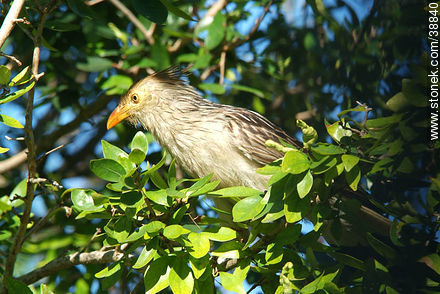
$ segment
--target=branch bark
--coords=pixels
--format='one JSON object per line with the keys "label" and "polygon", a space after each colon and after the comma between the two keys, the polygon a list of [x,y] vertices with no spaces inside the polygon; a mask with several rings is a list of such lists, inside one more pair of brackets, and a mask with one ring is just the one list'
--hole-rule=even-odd
{"label": "branch bark", "polygon": [[121,261],[126,258],[129,259],[133,259],[136,257],[133,255],[129,255],[127,256],[122,252],[115,250],[109,250],[105,251],[95,251],[84,253],[76,253],[55,259],[50,262],[42,267],[34,270],[27,274],[21,276],[16,278],[26,284],[30,284],[34,283],[43,278],[51,275],[59,271],[81,264],[85,265],[88,264],[103,264]]}
{"label": "branch bark", "polygon": [[[18,254],[21,250],[27,228],[29,222],[32,205],[34,199],[35,185],[31,180],[35,177],[37,167],[35,142],[32,125],[35,89],[35,87],[28,92],[28,98],[26,108],[24,132],[25,132],[25,141],[27,146],[28,174],[27,178],[26,195],[24,199],[24,209],[20,219],[20,225],[14,239],[7,258],[5,268],[5,273],[4,277],[12,275],[16,259]],[[33,39],[34,45],[32,64],[32,71],[35,81],[38,82],[38,78],[42,76],[38,71],[39,67],[41,39],[43,30],[46,20],[47,15],[50,11],[50,7],[48,6],[41,11],[41,16],[37,31]],[[19,11],[17,13],[18,16]]]}
{"label": "branch bark", "polygon": [[19,14],[25,1],[26,0],[14,0],[4,20],[0,29],[0,49],[10,34],[15,24]]}

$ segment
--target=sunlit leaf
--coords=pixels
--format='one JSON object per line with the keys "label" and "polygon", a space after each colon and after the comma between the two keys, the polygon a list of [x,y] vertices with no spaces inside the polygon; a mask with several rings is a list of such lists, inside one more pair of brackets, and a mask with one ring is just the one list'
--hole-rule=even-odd
{"label": "sunlit leaf", "polygon": [[0,65],[0,85],[7,85],[9,83],[11,76],[11,72],[9,68],[3,65]]}
{"label": "sunlit leaf", "polygon": [[176,258],[173,263],[169,275],[169,283],[172,290],[174,294],[183,294],[192,293],[194,286],[194,279],[191,271],[187,265],[187,261],[180,258]]}
{"label": "sunlit leaf", "polygon": [[261,202],[262,198],[261,197],[256,195],[257,196],[252,196],[242,199],[233,206],[232,213],[234,222],[241,222],[249,220],[253,218],[259,214],[263,209],[265,206],[265,204]]}
{"label": "sunlit leaf", "polygon": [[24,127],[20,122],[13,118],[9,116],[2,114],[0,114],[0,122],[10,127],[17,128],[24,128]]}
{"label": "sunlit leaf", "polygon": [[284,157],[282,162],[281,167],[284,172],[286,172],[294,174],[299,174],[303,172],[308,170],[310,167],[310,162],[306,155],[303,153],[299,151],[295,150],[290,150],[292,151],[287,152]]}

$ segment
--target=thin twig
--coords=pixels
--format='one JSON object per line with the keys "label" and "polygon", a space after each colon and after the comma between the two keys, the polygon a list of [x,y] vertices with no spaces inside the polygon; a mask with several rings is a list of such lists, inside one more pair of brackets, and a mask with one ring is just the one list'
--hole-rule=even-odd
{"label": "thin twig", "polygon": [[37,224],[34,225],[26,234],[23,240],[24,241],[26,240],[45,225],[50,218],[59,210],[64,209],[59,206],[57,206],[53,208],[46,214],[46,216],[40,219]]}
{"label": "thin twig", "polygon": [[61,144],[63,145],[60,145],[48,151],[41,156],[38,160],[39,161],[40,161],[46,157],[50,154],[64,147],[65,145],[66,144]]}
{"label": "thin twig", "polygon": [[2,56],[10,60],[15,63],[19,66],[22,66],[22,62],[15,57],[11,55],[8,55],[2,52],[0,52],[0,56]]}
{"label": "thin twig", "polygon": [[[27,226],[30,220],[30,214],[34,196],[35,185],[29,180],[35,177],[37,166],[35,141],[32,127],[35,87],[33,87],[28,93],[28,98],[25,116],[25,125],[24,129],[28,153],[27,151],[28,165],[28,180],[26,188],[26,196],[24,202],[24,208],[22,216],[20,220],[20,225],[13,241],[5,267],[5,277],[12,275],[16,259],[24,241]],[[42,12],[40,21],[34,40],[34,47],[32,65],[32,72],[37,82],[38,80],[38,73],[40,53],[41,38],[49,7],[46,7]]]}
{"label": "thin twig", "polygon": [[156,42],[152,36],[154,32],[156,26],[154,23],[151,25],[149,30],[147,30],[143,24],[140,21],[123,3],[118,0],[107,0],[110,2],[120,10],[133,24],[133,25],[139,29],[147,41],[150,45],[152,45]]}
{"label": "thin twig", "polygon": [[225,71],[226,55],[226,51],[222,51],[220,56],[220,60],[219,64],[220,72],[219,84],[222,85],[223,85],[224,81]]}
{"label": "thin twig", "polygon": [[85,252],[90,246],[91,244],[102,231],[101,228],[96,228],[96,230],[94,234],[83,249],[77,254]]}
{"label": "thin twig", "polygon": [[104,0],[89,0],[91,1],[86,1],[85,4],[89,6],[92,6],[100,3],[106,1]]}
{"label": "thin twig", "polygon": [[268,12],[270,8],[273,3],[273,0],[271,0],[266,6],[264,9],[263,15],[259,18],[256,21],[250,32],[247,34],[245,38],[241,39],[237,37],[234,38],[231,42],[227,43],[223,46],[223,51],[228,51],[237,47],[246,42],[250,40],[251,36],[257,31],[262,21]]}

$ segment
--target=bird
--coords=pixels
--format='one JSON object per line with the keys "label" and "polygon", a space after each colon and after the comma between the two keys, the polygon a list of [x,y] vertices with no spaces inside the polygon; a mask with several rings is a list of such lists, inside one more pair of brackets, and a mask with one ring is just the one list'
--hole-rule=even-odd
{"label": "bird", "polygon": [[[284,153],[266,145],[267,140],[278,142],[282,141],[299,150],[303,148],[303,143],[287,134],[284,130],[260,114],[249,109],[217,103],[204,98],[200,94],[194,87],[189,84],[187,77],[187,70],[177,66],[172,66],[142,79],[133,85],[121,99],[118,105],[112,112],[107,121],[107,130],[125,120],[134,125],[140,125],[151,133],[161,146],[170,152],[178,165],[190,176],[194,178],[201,178],[212,173],[212,180],[219,180],[219,188],[238,186],[244,186],[263,191],[267,190],[267,186],[270,176],[258,173],[258,169],[283,157]],[[372,222],[374,227],[381,228],[380,233],[385,236],[389,229],[389,220],[368,208],[362,206],[361,213]],[[231,211],[234,202],[214,198],[215,205],[221,211]],[[327,239],[337,242],[328,229]],[[357,241],[343,242],[349,245],[355,245]],[[344,239],[357,240],[349,234]]]}
{"label": "bird", "polygon": [[200,178],[212,173],[212,180],[220,180],[220,187],[245,186],[261,190],[267,189],[268,175],[257,174],[257,169],[278,159],[283,157],[284,153],[264,145],[268,139],[277,142],[281,140],[299,149],[303,146],[300,141],[291,137],[282,129],[258,113],[244,108],[221,104],[203,98],[186,80],[186,70],[179,67],[173,66],[142,79],[131,87],[111,114],[107,122],[107,129],[110,129],[125,119],[135,125],[139,124],[145,129],[151,132],[160,145],[169,151],[179,166],[183,168],[188,175],[195,178]]}

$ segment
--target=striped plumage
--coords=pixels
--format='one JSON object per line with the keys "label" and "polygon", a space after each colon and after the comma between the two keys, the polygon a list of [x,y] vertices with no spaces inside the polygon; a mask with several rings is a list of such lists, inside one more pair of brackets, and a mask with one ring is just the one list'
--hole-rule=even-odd
{"label": "striped plumage", "polygon": [[177,67],[172,67],[141,80],[130,88],[126,95],[122,97],[120,103],[108,120],[108,129],[126,118],[130,123],[142,125],[145,129],[149,130],[162,146],[170,152],[181,167],[190,175],[194,177],[202,177],[210,173],[214,173],[213,178],[220,180],[222,187],[242,185],[264,190],[268,177],[256,173],[256,169],[281,157],[282,153],[265,145],[266,141],[270,139],[276,142],[280,139],[299,148],[302,144],[288,135],[280,128],[259,114],[247,109],[215,103],[201,97],[199,93],[185,81],[185,73]]}
{"label": "striped plumage", "polygon": [[[177,67],[172,67],[143,79],[131,87],[129,91],[122,97],[120,102],[109,118],[107,124],[108,129],[125,119],[134,124],[139,124],[151,132],[161,145],[171,153],[181,167],[190,175],[194,177],[202,177],[213,172],[213,179],[219,179],[221,187],[238,186],[247,186],[265,191],[268,176],[259,174],[255,171],[260,167],[282,157],[282,153],[265,145],[266,141],[270,139],[276,142],[280,139],[298,148],[303,144],[289,136],[280,128],[259,114],[247,109],[215,103],[202,98],[198,92],[185,81],[185,74]],[[362,205],[358,215],[373,227],[376,231],[384,236],[388,235],[390,224],[389,220]],[[344,228],[343,237],[338,240],[332,237],[330,226],[324,232],[325,238],[333,244],[356,245],[359,240],[365,240],[355,232],[351,232],[350,224],[344,222]],[[217,208],[228,211],[232,209],[233,203],[222,198],[214,198]]]}

